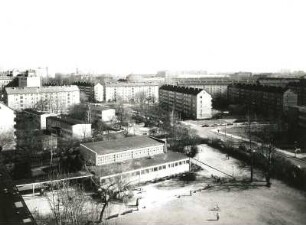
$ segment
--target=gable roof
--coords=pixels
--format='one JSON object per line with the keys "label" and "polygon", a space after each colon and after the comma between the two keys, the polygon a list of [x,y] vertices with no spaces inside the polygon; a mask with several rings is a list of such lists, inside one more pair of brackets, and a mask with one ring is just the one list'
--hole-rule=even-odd
{"label": "gable roof", "polygon": [[168,85],[164,85],[160,87],[160,90],[165,90],[175,92],[186,94],[195,95],[199,94],[201,91],[205,91],[203,89],[197,88],[188,87],[180,86]]}

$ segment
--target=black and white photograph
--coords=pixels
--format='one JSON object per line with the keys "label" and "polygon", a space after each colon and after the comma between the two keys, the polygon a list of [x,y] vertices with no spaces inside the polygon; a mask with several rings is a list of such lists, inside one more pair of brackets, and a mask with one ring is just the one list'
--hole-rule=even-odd
{"label": "black and white photograph", "polygon": [[0,225],[226,225],[304,225],[306,221],[306,57],[305,0],[0,0]]}

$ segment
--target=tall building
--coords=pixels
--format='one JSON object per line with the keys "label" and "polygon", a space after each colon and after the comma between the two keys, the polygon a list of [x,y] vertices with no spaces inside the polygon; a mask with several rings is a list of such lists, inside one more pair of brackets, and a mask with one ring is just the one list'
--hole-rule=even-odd
{"label": "tall building", "polygon": [[125,102],[138,102],[144,99],[150,100],[152,103],[158,102],[158,93],[159,85],[156,83],[144,83],[138,82],[140,83],[117,82],[119,83],[105,83],[104,86],[104,100],[107,102],[111,102],[121,100]]}
{"label": "tall building", "polygon": [[15,118],[16,116],[14,110],[5,105],[4,103],[0,102],[0,146],[1,146],[3,150],[8,150],[15,149],[16,142],[15,141]]}
{"label": "tall building", "polygon": [[22,110],[28,108],[34,108],[40,111],[56,113],[67,113],[70,107],[76,104],[80,104],[80,92],[78,87],[74,85],[69,86],[57,86],[35,87],[25,87],[21,88],[15,87],[9,87],[5,88],[5,101],[9,107],[15,110]]}
{"label": "tall building", "polygon": [[199,89],[190,87],[186,87],[167,85],[162,85],[159,90],[159,101],[160,105],[168,110],[173,110],[180,114],[184,118],[202,119],[211,117],[212,99],[211,95],[202,89]]}
{"label": "tall building", "polygon": [[22,75],[18,76],[18,87],[41,87],[41,77],[34,75]]}

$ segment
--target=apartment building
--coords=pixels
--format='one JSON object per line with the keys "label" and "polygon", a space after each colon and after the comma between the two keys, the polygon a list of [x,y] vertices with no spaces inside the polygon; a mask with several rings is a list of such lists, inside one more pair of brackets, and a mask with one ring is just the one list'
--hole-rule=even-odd
{"label": "apartment building", "polygon": [[125,102],[138,102],[142,100],[143,99],[149,100],[153,103],[158,102],[158,93],[159,85],[156,83],[144,83],[146,82],[140,83],[116,82],[118,83],[105,83],[104,86],[104,100],[107,102],[111,102],[121,100]]}
{"label": "apartment building", "polygon": [[40,111],[48,112],[53,113],[67,113],[70,107],[76,104],[80,104],[80,92],[78,87],[74,85],[69,86],[60,86],[26,87],[9,87],[5,88],[5,100],[8,106],[13,109],[19,111],[28,108],[34,108]]}
{"label": "apartment building", "polygon": [[299,82],[293,82],[288,84],[287,87],[288,88],[293,90],[297,93],[298,97],[298,105],[305,106],[306,104],[306,80],[301,78]]}
{"label": "apartment building", "polygon": [[93,122],[97,120],[104,122],[108,122],[112,121],[116,119],[115,110],[115,109],[110,108],[103,105],[101,104],[91,103],[88,105],[89,109],[89,121]]}
{"label": "apartment building", "polygon": [[47,117],[46,122],[46,128],[53,133],[56,133],[58,136],[70,139],[78,139],[80,140],[85,139],[93,137],[92,136],[91,124],[78,120],[66,117],[67,118],[51,117]]}
{"label": "apartment building", "polygon": [[187,172],[189,171],[189,161],[188,157],[180,153],[174,152],[167,152],[166,148],[166,144],[164,141],[142,136],[135,136],[115,140],[80,144],[80,150],[88,164],[94,165],[89,167],[99,178],[102,185],[113,181],[116,179],[120,179],[130,183],[138,183],[161,178]]}
{"label": "apartment building", "polygon": [[41,77],[34,75],[22,75],[18,76],[18,87],[41,87]]}
{"label": "apartment building", "polygon": [[[104,86],[99,83],[96,84],[88,82],[75,82],[74,85],[77,85],[80,90],[81,95],[83,95],[84,101],[95,102],[103,102],[104,100]],[[81,99],[82,101],[82,96]]]}
{"label": "apartment building", "polygon": [[[292,100],[293,102],[295,97],[288,92],[285,94],[287,88],[268,86],[248,84],[232,84],[234,85],[229,85],[228,90],[228,97],[230,102],[237,104],[243,104],[253,109],[257,109],[257,111],[264,114],[275,115],[281,115],[283,112],[285,104],[292,104]],[[283,98],[285,97],[287,93],[287,97]]]}
{"label": "apartment building", "polygon": [[6,85],[10,83],[13,79],[13,77],[11,76],[0,76],[0,91],[2,91]]}
{"label": "apartment building", "polygon": [[211,95],[202,89],[169,85],[162,85],[159,90],[159,101],[160,105],[168,110],[173,110],[180,114],[182,118],[203,119],[211,117],[211,113],[212,105],[211,101],[212,99]]}
{"label": "apartment building", "polygon": [[297,83],[301,80],[299,78],[295,78],[275,77],[266,77],[264,78],[258,78],[257,82],[259,85],[268,86],[280,87],[284,88],[290,83]]}
{"label": "apartment building", "polygon": [[3,150],[14,150],[16,145],[15,138],[15,119],[16,115],[14,110],[10,108],[6,105],[4,103],[0,102],[0,146],[1,146]]}

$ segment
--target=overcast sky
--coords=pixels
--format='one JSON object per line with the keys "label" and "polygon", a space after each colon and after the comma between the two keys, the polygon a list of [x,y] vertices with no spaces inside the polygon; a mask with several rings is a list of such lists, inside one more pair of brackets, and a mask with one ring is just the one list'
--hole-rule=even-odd
{"label": "overcast sky", "polygon": [[161,70],[205,70],[213,72],[218,71],[278,71],[282,69],[299,70],[306,70],[306,19],[305,15],[306,7],[306,0],[188,0],[184,1],[176,0],[154,0],[150,1],[142,0],[82,0],[0,0],[0,68],[29,67],[47,66],[57,71],[74,71],[77,66],[82,71],[121,73],[149,73]]}

